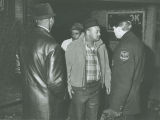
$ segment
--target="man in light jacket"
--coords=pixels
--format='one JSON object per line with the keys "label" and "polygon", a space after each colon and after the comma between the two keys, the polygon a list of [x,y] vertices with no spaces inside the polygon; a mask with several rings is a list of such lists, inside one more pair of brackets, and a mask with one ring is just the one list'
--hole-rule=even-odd
{"label": "man in light jacket", "polygon": [[68,91],[70,96],[72,100],[72,103],[71,101],[73,107],[72,111],[71,120],[86,120],[84,119],[93,120],[97,120],[98,112],[100,104],[100,92],[102,87],[105,86],[108,94],[110,93],[110,82],[111,78],[110,74],[111,74],[109,65],[108,56],[107,50],[105,45],[100,38],[100,28],[97,21],[93,19],[87,19],[84,25],[85,29],[85,33],[81,35],[78,40],[74,41],[69,45],[67,50],[66,53],[66,59],[68,78]]}

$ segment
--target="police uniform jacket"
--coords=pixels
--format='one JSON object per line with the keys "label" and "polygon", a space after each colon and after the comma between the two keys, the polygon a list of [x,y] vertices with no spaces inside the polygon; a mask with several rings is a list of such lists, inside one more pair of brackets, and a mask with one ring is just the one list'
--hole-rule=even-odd
{"label": "police uniform jacket", "polygon": [[143,68],[144,70],[144,63],[145,59],[144,46],[142,42],[131,32],[128,32],[124,34],[124,35],[121,39],[119,44],[117,46],[114,53],[113,58],[112,74],[111,87],[110,104],[110,108],[116,111],[120,112],[120,111],[124,113],[122,114],[136,114],[140,112],[140,94],[139,96],[140,90],[140,86],[143,80],[144,73]]}
{"label": "police uniform jacket", "polygon": [[54,97],[56,97],[53,88],[55,87],[54,85],[54,81],[61,81],[65,79],[64,77],[65,73],[65,66],[64,55],[63,51],[60,46],[56,43],[55,39],[43,28],[37,27],[37,28],[33,30],[30,34],[26,36],[28,38],[23,42],[22,43],[20,49],[20,60],[23,79],[23,103],[24,117],[28,120],[28,119],[41,120],[53,120],[53,110],[52,110],[54,107],[52,103],[54,102]]}

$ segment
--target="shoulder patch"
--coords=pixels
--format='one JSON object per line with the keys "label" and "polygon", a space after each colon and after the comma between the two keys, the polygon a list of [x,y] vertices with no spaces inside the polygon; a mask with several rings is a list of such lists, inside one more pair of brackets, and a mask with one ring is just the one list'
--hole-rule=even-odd
{"label": "shoulder patch", "polygon": [[120,54],[120,59],[123,61],[125,61],[129,59],[129,52],[127,51],[121,51]]}

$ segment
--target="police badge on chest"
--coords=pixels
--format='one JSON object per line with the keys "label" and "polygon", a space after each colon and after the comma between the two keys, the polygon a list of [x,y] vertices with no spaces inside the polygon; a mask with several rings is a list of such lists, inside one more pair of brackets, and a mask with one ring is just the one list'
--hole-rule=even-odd
{"label": "police badge on chest", "polygon": [[129,52],[127,51],[121,51],[120,54],[120,59],[123,61],[127,61],[129,58]]}

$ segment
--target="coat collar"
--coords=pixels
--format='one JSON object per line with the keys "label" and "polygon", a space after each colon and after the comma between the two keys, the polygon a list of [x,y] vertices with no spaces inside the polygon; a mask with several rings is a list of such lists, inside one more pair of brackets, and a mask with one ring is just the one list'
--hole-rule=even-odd
{"label": "coat collar", "polygon": [[48,32],[50,32],[50,30],[43,26],[39,25],[37,26],[44,29]]}
{"label": "coat collar", "polygon": [[50,32],[46,29],[43,27],[37,26],[36,28],[40,31],[46,34],[50,34]]}
{"label": "coat collar", "polygon": [[134,34],[130,31],[129,31],[125,33],[121,39],[122,40],[127,40],[125,39],[129,37],[127,36],[131,36],[129,35]]}

